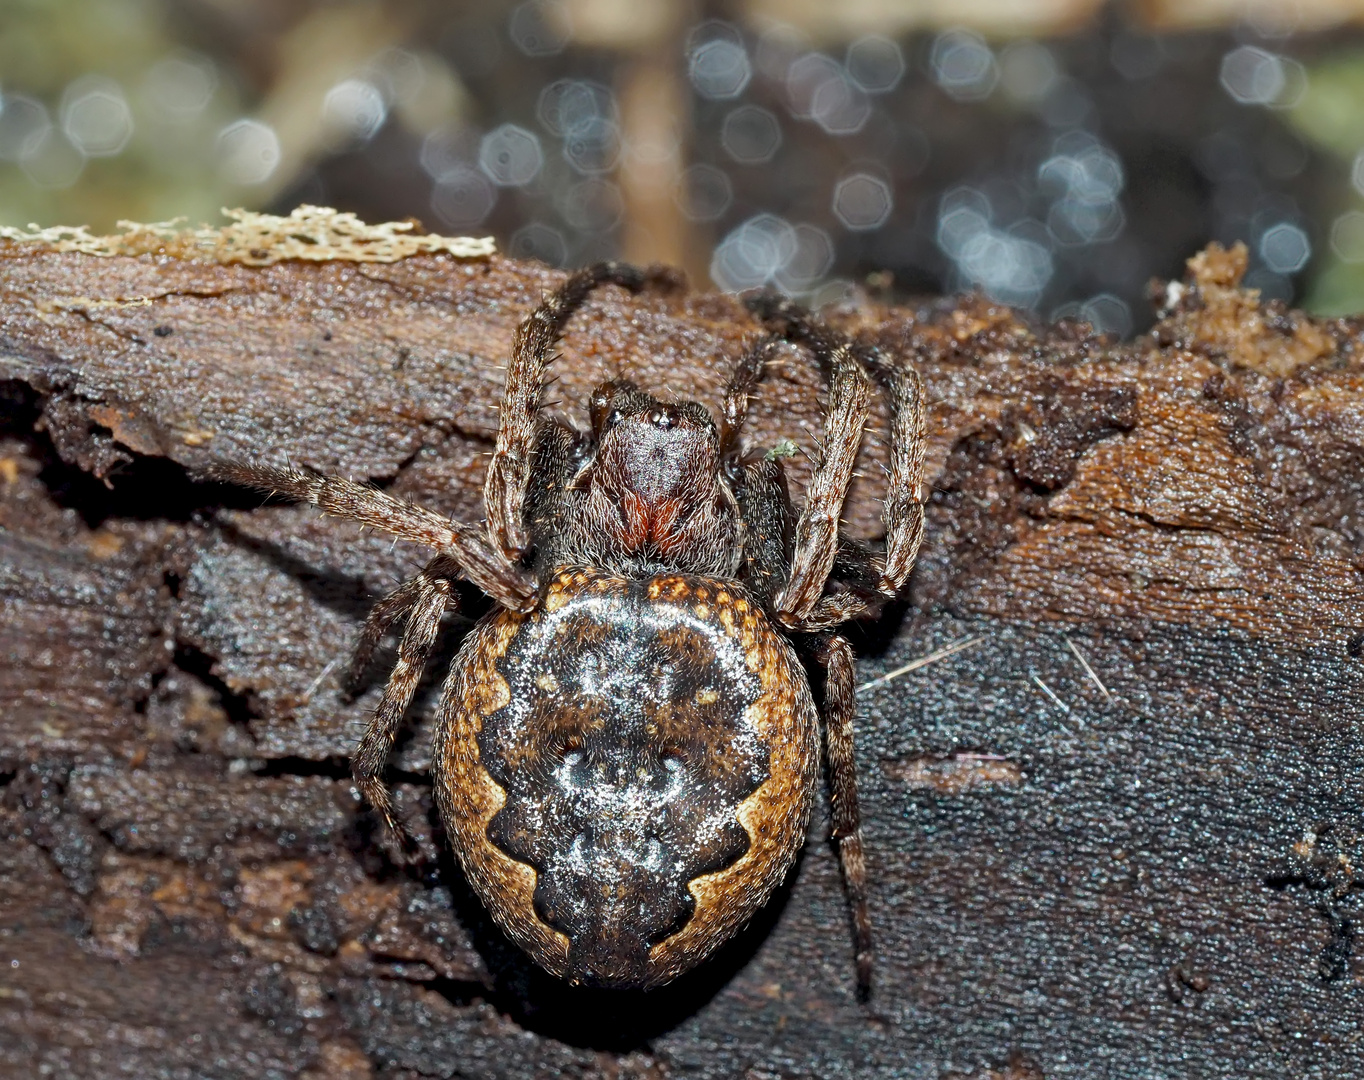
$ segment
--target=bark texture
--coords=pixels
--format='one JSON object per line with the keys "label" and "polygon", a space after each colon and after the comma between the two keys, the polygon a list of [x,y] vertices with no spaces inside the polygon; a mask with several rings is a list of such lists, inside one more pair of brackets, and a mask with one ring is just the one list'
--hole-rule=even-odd
{"label": "bark texture", "polygon": [[[779,897],[719,956],[670,987],[646,995],[575,992],[538,973],[498,934],[447,858],[430,879],[405,871],[352,790],[346,762],[380,685],[349,701],[336,678],[367,606],[420,564],[424,553],[316,514],[190,479],[211,460],[249,456],[366,478],[446,513],[474,520],[513,327],[561,274],[500,258],[222,265],[161,253],[101,258],[12,242],[0,252],[0,1071],[80,1077],[926,1077],[949,1078],[1364,1076],[1364,962],[1357,949],[1364,825],[1364,392],[1360,322],[1315,320],[1237,289],[1244,255],[1211,248],[1159,296],[1161,319],[1147,336],[1119,345],[1071,324],[1039,326],[977,298],[889,308],[868,301],[835,313],[838,323],[923,371],[931,403],[927,542],[906,602],[859,632],[859,679],[865,684],[956,642],[964,649],[864,689],[856,738],[878,960],[870,1006],[855,1001],[851,935],[824,812]],[[672,288],[636,297],[606,288],[570,324],[552,395],[573,415],[596,380],[619,375],[718,407],[729,362],[759,330],[733,299]],[[820,419],[817,381],[794,359],[773,369],[752,414],[752,442],[811,444]],[[431,815],[424,716],[477,596],[449,624],[396,759],[399,798],[419,824]],[[886,415],[880,410],[846,517],[860,535],[877,536]]]}

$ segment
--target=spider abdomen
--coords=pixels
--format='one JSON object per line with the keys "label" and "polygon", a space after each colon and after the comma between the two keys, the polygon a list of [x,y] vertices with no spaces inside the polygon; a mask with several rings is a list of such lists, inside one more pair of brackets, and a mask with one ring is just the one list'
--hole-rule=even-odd
{"label": "spider abdomen", "polygon": [[658,985],[696,964],[743,925],[782,879],[804,840],[817,770],[816,714],[804,672],[787,642],[770,626],[757,602],[733,582],[673,574],[638,581],[590,570],[566,570],[554,576],[532,614],[496,611],[480,623],[460,650],[441,704],[434,771],[442,816],[473,887],[506,931],[549,971],[584,984],[630,987]]}

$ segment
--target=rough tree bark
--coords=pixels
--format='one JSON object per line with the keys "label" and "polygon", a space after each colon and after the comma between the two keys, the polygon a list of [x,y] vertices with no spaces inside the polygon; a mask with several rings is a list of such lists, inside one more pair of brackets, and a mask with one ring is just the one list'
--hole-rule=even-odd
{"label": "rough tree bark", "polygon": [[[1037,326],[977,298],[890,309],[867,301],[834,314],[848,330],[921,367],[932,399],[928,541],[907,600],[858,636],[864,684],[956,642],[964,649],[864,689],[857,737],[878,956],[872,1004],[855,1002],[848,918],[822,814],[789,884],[743,936],[695,974],[651,995],[574,992],[538,974],[501,939],[447,860],[437,882],[406,874],[351,788],[345,758],[379,692],[343,698],[334,674],[369,603],[417,565],[423,553],[330,519],[188,478],[214,458],[252,456],[369,478],[445,512],[472,519],[513,325],[562,275],[530,264],[427,253],[389,263],[334,260],[252,266],[153,253],[102,257],[16,242],[0,246],[0,782],[0,1068],[20,1076],[259,1077],[1134,1077],[1364,1076],[1357,871],[1364,849],[1364,369],[1359,322],[1315,320],[1237,289],[1244,256],[1210,248],[1159,299],[1166,309],[1150,334],[1120,345],[1073,325]],[[554,395],[573,411],[596,379],[614,373],[716,406],[729,358],[757,330],[734,299],[676,291],[633,298],[607,288],[571,324]],[[753,418],[758,446],[817,433],[818,389],[800,363],[775,369]],[[479,599],[467,593],[396,760],[402,800],[422,822],[430,815],[424,726],[440,673]],[[855,530],[875,536],[885,416],[880,416],[847,517]]]}

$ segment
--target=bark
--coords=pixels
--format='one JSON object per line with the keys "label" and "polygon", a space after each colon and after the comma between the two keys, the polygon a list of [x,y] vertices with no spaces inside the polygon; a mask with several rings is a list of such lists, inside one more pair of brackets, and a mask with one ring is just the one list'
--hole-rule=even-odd
{"label": "bark", "polygon": [[[270,1077],[1053,1077],[1364,1076],[1358,1024],[1364,963],[1355,953],[1364,826],[1364,362],[1358,321],[1313,319],[1237,289],[1244,254],[1212,248],[1194,259],[1151,332],[1125,345],[969,298],[892,308],[865,301],[833,313],[835,322],[923,371],[931,401],[927,541],[905,602],[855,634],[863,685],[957,642],[966,647],[862,690],[857,745],[877,956],[871,1004],[856,1002],[850,930],[824,812],[789,883],[743,935],[695,973],[651,995],[575,992],[538,973],[500,937],[445,855],[434,877],[407,871],[351,788],[346,758],[379,694],[378,681],[352,702],[336,677],[366,607],[420,564],[424,553],[316,514],[192,480],[192,470],[229,456],[291,461],[374,481],[444,512],[474,520],[512,328],[561,274],[499,257],[224,264],[173,252],[93,257],[33,242],[0,244],[0,639],[0,925],[0,1051],[12,1075]],[[552,395],[573,416],[593,383],[616,374],[718,407],[729,361],[758,330],[734,299],[673,289],[633,298],[607,288],[570,324]],[[818,382],[794,355],[770,374],[752,418],[751,442],[812,444],[820,425]],[[440,677],[479,597],[465,593],[396,758],[400,799],[419,823],[430,816],[425,724]],[[847,517],[854,532],[876,537],[886,418],[879,410]]]}

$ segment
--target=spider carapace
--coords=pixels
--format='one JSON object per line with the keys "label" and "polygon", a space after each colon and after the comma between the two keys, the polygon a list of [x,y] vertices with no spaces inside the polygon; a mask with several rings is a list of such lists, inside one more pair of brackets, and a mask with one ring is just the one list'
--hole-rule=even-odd
{"label": "spider carapace", "polygon": [[[638,292],[647,276],[629,266],[606,262],[575,273],[523,321],[514,338],[496,445],[485,482],[485,522],[460,524],[367,486],[294,469],[247,463],[223,463],[212,475],[317,505],[437,550],[425,568],[374,607],[357,644],[351,675],[360,674],[389,628],[403,619],[397,663],[352,763],[358,788],[402,837],[383,775],[385,762],[460,577],[477,585],[497,604],[463,640],[438,703],[431,771],[441,818],[469,881],[501,928],[549,972],[585,985],[645,988],[660,985],[699,963],[754,915],[789,870],[804,840],[819,772],[819,722],[825,726],[833,824],[851,908],[861,993],[870,987],[871,939],[852,738],[855,709],[852,650],[834,629],[900,593],[923,537],[920,492],[925,432],[922,386],[914,369],[845,339],[785,300],[764,294],[749,302],[765,329],[735,363],[718,422],[697,402],[664,402],[619,379],[594,390],[585,432],[541,413],[540,400],[552,351],[571,314],[603,283]],[[791,341],[807,349],[829,384],[821,450],[798,515],[789,500],[780,454],[750,450],[740,438],[749,402],[772,355]],[[838,525],[876,383],[890,403],[891,440],[884,545],[873,548],[842,535]],[[806,664],[824,669],[819,705],[811,691]]]}

